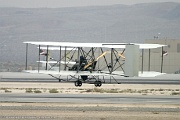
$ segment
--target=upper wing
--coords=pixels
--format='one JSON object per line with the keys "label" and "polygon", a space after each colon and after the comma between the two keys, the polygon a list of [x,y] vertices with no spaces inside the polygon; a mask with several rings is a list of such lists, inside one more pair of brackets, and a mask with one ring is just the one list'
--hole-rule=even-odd
{"label": "upper wing", "polygon": [[[51,63],[49,64],[53,63],[52,64],[60,63],[58,62],[60,61],[38,61],[36,62],[45,63]],[[60,62],[61,64],[69,64],[73,65],[77,63],[76,62],[68,61],[69,62],[61,61]]]}
{"label": "upper wing", "polygon": [[163,47],[167,45],[155,44],[146,44],[132,43],[104,43],[102,44],[104,47],[111,48],[121,48],[125,49],[126,47],[126,45],[139,45],[139,48],[142,49],[153,49]]}
{"label": "upper wing", "polygon": [[53,46],[59,46],[74,47],[106,47],[101,44],[103,43],[82,43],[68,42],[40,42],[32,41],[28,41],[23,43],[27,43],[37,45],[43,45],[48,46],[46,45]]}
{"label": "upper wing", "polygon": [[139,45],[139,48],[142,49],[152,49],[166,46],[167,45],[155,44],[146,44],[130,43],[82,43],[66,42],[37,42],[30,41],[26,42],[23,43],[27,43],[37,45],[43,45],[56,46],[60,46],[75,47],[100,47],[104,48],[102,47],[109,48],[125,48],[126,45]]}
{"label": "upper wing", "polygon": [[[47,49],[50,50],[64,50],[62,51],[66,50],[69,51],[73,50],[77,50],[77,48],[70,48],[60,47],[62,48],[58,47],[47,47],[49,48],[45,47],[40,47],[40,49],[47,50]],[[38,46],[37,48],[39,48]]]}

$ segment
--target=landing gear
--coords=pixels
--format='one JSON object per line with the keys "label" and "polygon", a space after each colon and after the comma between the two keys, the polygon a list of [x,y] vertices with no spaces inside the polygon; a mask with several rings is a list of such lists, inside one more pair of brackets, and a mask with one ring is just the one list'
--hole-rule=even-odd
{"label": "landing gear", "polygon": [[95,81],[94,85],[97,87],[101,87],[102,86],[102,82],[100,81]]}
{"label": "landing gear", "polygon": [[75,82],[75,86],[77,87],[81,87],[82,85],[82,81],[78,80],[76,81]]}

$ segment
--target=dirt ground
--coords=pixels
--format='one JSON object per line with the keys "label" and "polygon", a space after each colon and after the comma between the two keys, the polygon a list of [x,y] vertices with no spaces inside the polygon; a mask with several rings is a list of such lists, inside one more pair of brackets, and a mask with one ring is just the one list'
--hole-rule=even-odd
{"label": "dirt ground", "polygon": [[[128,120],[161,120],[159,119],[166,120],[179,120],[180,118],[180,112],[170,112],[164,111],[166,112],[159,110],[157,111],[154,109],[159,108],[163,109],[166,108],[179,108],[180,106],[178,105],[137,105],[130,104],[126,105],[114,104],[81,104],[51,103],[0,103],[0,119],[3,120],[8,120],[15,119],[22,120],[20,119],[30,120],[34,119],[39,120],[45,119],[46,120],[121,120],[119,119]],[[120,110],[114,110],[112,109],[118,106]],[[148,111],[142,111],[146,108],[148,108]],[[98,107],[98,110],[94,108]]]}
{"label": "dirt ground", "polygon": [[[180,120],[180,105],[176,105],[170,104],[172,105],[158,104],[100,104],[79,104],[57,103],[6,103],[0,102],[0,120],[35,120],[33,119],[40,120],[121,120],[119,119],[128,120],[161,120],[159,119],[166,120]],[[27,93],[27,88],[30,89],[30,87],[34,93],[35,90],[39,90],[43,93],[49,93],[49,89],[57,89],[58,93],[84,94],[91,94],[91,92],[96,93],[97,91],[86,92],[90,89],[95,89],[94,85],[89,84],[85,84],[81,87],[76,87],[71,83],[63,83],[59,84],[53,83],[32,83],[10,82],[1,82],[0,87],[0,92],[6,95],[6,92],[17,93]],[[180,89],[179,85],[129,85],[131,84],[125,85],[114,85],[103,85],[103,87],[97,89],[109,90],[112,92],[115,90],[119,92],[111,94],[136,94],[159,95],[171,95],[172,92],[176,92],[179,93]],[[141,91],[139,92],[136,91]]]}
{"label": "dirt ground", "polygon": [[81,87],[75,87],[73,83],[37,83],[13,82],[1,82],[0,85],[0,93],[4,93],[8,92],[13,93],[32,93],[37,91],[41,93],[51,93],[49,92],[53,89],[59,93],[77,94],[81,94],[102,93],[124,94],[145,95],[170,95],[174,94],[176,95],[180,95],[180,85],[163,85],[139,84],[105,84],[101,87],[96,87],[92,84],[83,84],[83,86]]}
{"label": "dirt ground", "polygon": [[[119,119],[128,120],[161,120],[159,119],[166,120],[179,120],[180,118],[180,117],[179,113],[160,113],[142,112],[128,112],[110,111],[105,111],[107,112],[99,111],[101,112],[93,111],[84,112],[70,111],[48,111],[41,110],[27,111],[29,110],[23,111],[14,111],[8,110],[10,111],[5,110],[7,111],[1,111],[1,115],[0,119],[3,120],[18,119],[18,120],[22,119],[25,120],[34,119],[38,120],[45,119],[51,120],[49,119],[66,120],[121,120]],[[11,114],[8,114],[9,113]]]}

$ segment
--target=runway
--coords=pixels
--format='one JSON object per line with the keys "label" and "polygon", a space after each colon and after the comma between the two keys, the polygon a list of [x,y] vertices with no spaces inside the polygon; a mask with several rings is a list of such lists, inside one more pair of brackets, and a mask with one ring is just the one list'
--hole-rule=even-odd
{"label": "runway", "polygon": [[100,103],[109,104],[107,103],[118,104],[130,104],[128,103],[135,104],[156,104],[160,103],[167,104],[175,104],[179,105],[180,103],[180,96],[165,96],[161,95],[155,96],[131,95],[127,95],[109,94],[41,94],[16,94],[10,93],[8,94],[0,94],[0,102],[23,102],[21,103],[28,102],[26,103],[33,102],[37,103],[40,102],[61,103]]}
{"label": "runway", "polygon": [[[83,83],[82,87],[75,87],[73,83],[60,83],[55,79],[47,75],[45,75],[22,73],[0,72],[0,119],[4,120],[15,119],[26,119],[24,120],[35,119],[39,120],[46,119],[65,120],[69,119],[74,120],[117,120],[121,119],[136,120],[150,120],[155,119],[172,120],[180,118],[180,93],[180,75],[165,75],[153,78],[125,78],[121,77],[116,80],[122,84],[116,84],[116,82],[112,80],[107,79],[106,83],[110,82],[113,84],[103,84],[100,88],[96,88],[93,84],[89,84]],[[52,89],[56,89],[59,93],[52,93],[48,92]],[[103,93],[92,91],[96,89],[105,91]],[[32,93],[27,93],[27,89],[32,90]],[[35,93],[36,89],[42,92],[40,93]],[[172,95],[173,92],[177,95]],[[106,91],[113,92],[109,93]],[[115,91],[117,93],[112,93]]]}
{"label": "runway", "polygon": [[[105,83],[107,84],[111,83],[112,84],[116,84],[118,83],[116,82],[123,84],[163,84],[176,85],[180,85],[180,74],[168,74],[164,75],[155,77],[147,78],[141,77],[143,78],[137,77],[126,78],[124,77],[116,77],[117,82],[116,81],[112,79],[110,81],[109,77],[105,78]],[[0,82],[42,82],[51,83],[55,83],[60,82],[57,79],[53,78],[52,77],[48,75],[38,74],[34,74],[18,72],[1,72],[0,75]],[[62,77],[60,78],[66,80],[71,78],[66,77]],[[65,81],[68,82],[74,82],[72,81]]]}
{"label": "runway", "polygon": [[[94,85],[89,85],[91,86],[84,85],[81,87],[74,87],[74,85],[66,86],[65,88],[65,84],[55,84],[59,82],[55,79],[47,75],[38,74],[20,73],[16,73],[7,72],[3,73],[0,73],[0,82],[2,89],[6,84],[6,88],[13,88],[9,90],[15,91],[23,89],[28,88],[41,88],[43,84],[44,85],[44,89],[41,89],[42,93],[39,94],[35,93],[28,93],[24,92],[18,93],[11,92],[13,93],[0,93],[0,102],[46,102],[55,103],[53,102],[62,103],[103,103],[108,104],[106,103],[123,104],[135,103],[140,104],[155,104],[153,103],[160,104],[158,103],[165,104],[180,104],[180,95],[171,95],[171,93],[175,93],[173,92],[179,93],[180,77],[180,75],[166,75],[158,77],[150,78],[136,78],[138,77],[130,78],[124,78],[122,77],[118,79],[117,78],[118,82],[121,82],[121,85],[111,86],[110,90],[115,89],[121,89],[125,91],[128,89],[137,90],[135,91],[141,90],[142,94],[141,95],[136,92],[134,94],[130,93],[127,96],[126,93],[118,94],[107,93],[103,94],[90,92],[91,93],[83,92],[82,94],[81,89],[86,91],[93,88],[94,90]],[[43,90],[46,89],[50,89],[51,88],[57,88],[60,92],[55,94],[53,93],[44,93]],[[109,85],[105,85],[100,88],[108,89]],[[143,90],[147,90],[148,88],[150,93],[143,93]],[[142,87],[146,85],[144,88],[139,89],[139,86]],[[71,89],[71,92],[65,92],[69,90]],[[157,94],[156,90],[159,90],[159,93]],[[116,82],[114,81],[110,81],[115,84]],[[81,91],[78,93],[76,93],[76,91],[77,91]],[[174,91],[170,91],[171,88]],[[154,92],[157,95],[153,95]],[[167,86],[165,87],[163,89],[163,86]],[[149,84],[148,87],[146,84]],[[122,87],[126,86],[126,88]],[[18,83],[15,85],[13,84]],[[153,92],[150,91],[151,89]],[[168,93],[169,95],[165,94]],[[130,86],[131,83],[131,88]],[[74,89],[74,94],[73,92]]]}

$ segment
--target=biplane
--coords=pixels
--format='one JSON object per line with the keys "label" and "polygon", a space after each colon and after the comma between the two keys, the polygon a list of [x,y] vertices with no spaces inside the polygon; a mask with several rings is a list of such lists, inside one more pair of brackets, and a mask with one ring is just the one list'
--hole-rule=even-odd
{"label": "biplane", "polygon": [[[140,71],[139,69],[140,59],[141,50],[142,52],[142,65],[143,63],[143,50],[146,49],[151,50],[149,49],[161,48],[163,49],[167,45],[155,44],[148,44],[126,43],[86,43],[64,42],[40,42],[29,41],[25,42],[26,46],[26,67],[25,72],[32,73],[46,74],[51,76],[59,80],[59,82],[64,81],[64,79],[61,79],[61,76],[69,76],[74,80],[75,86],[82,86],[82,82],[92,81],[96,87],[100,87],[105,80],[103,79],[105,75],[113,79],[115,76],[128,77],[152,77],[163,74],[165,74],[161,72],[150,71],[143,71],[143,67]],[[38,64],[37,70],[27,70],[28,62],[28,45],[30,44],[35,45],[38,50],[38,60],[36,61]],[[50,55],[51,51],[56,51],[55,58]],[[162,56],[162,63],[163,63],[163,55]],[[150,57],[150,51],[148,56]],[[150,66],[150,60],[149,62],[149,68]],[[119,82],[114,79],[117,83]],[[42,61],[42,56],[44,57]],[[41,68],[44,67],[44,69]]]}

